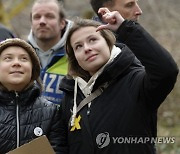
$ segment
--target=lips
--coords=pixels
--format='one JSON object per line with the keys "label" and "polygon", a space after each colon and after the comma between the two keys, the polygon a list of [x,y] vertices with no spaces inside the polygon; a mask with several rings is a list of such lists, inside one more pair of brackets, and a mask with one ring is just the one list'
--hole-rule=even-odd
{"label": "lips", "polygon": [[10,74],[23,74],[23,72],[19,71],[14,71],[10,72]]}
{"label": "lips", "polygon": [[94,55],[87,56],[89,57],[85,59],[87,61],[96,56],[98,55],[96,54],[92,54]]}
{"label": "lips", "polygon": [[40,31],[47,31],[49,29],[44,27],[42,28],[42,27],[37,29]]}

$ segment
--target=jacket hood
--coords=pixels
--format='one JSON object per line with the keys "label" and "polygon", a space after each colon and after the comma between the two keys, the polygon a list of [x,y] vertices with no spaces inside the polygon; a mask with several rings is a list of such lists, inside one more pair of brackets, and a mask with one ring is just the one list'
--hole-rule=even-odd
{"label": "jacket hood", "polygon": [[[54,51],[55,51],[60,48],[62,48],[65,44],[67,36],[68,33],[73,24],[73,22],[69,20],[66,20],[66,24],[65,31],[63,35],[57,44],[52,47],[51,49]],[[31,28],[29,35],[28,36],[28,40],[32,46],[36,49],[43,50],[41,49],[40,48],[37,44],[35,40],[34,36],[32,32],[32,30]]]}

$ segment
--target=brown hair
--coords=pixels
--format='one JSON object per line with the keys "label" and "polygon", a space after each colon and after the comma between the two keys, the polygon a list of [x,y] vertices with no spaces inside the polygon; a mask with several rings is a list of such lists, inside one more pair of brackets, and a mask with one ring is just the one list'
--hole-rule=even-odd
{"label": "brown hair", "polygon": [[[74,22],[74,24],[72,28],[70,30],[67,37],[66,44],[66,51],[68,58],[68,66],[69,66],[68,70],[68,74],[71,76],[79,76],[86,80],[87,81],[89,79],[90,75],[88,72],[81,68],[81,67],[78,63],[75,57],[73,47],[72,49],[71,42],[71,37],[73,33],[81,28],[88,27],[90,26],[97,27],[101,25],[101,23],[89,19],[85,19],[77,18]],[[106,40],[107,44],[109,47],[110,51],[111,51],[114,44],[116,40],[114,35],[110,30],[106,29],[102,29],[101,31],[100,29],[100,33],[105,40]]]}

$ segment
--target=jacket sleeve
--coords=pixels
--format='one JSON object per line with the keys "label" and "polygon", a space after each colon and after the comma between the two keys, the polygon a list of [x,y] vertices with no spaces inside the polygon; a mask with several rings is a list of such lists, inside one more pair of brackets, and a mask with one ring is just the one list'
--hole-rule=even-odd
{"label": "jacket sleeve", "polygon": [[61,107],[60,106],[56,106],[55,113],[53,118],[51,122],[51,126],[50,129],[51,127],[50,134],[48,136],[49,142],[50,140],[51,145],[53,148],[56,154],[67,154],[62,145],[62,140],[67,138],[63,138],[62,133],[63,135],[64,129],[61,129],[65,126],[63,125],[62,125],[60,121],[61,121],[61,109],[60,109]]}
{"label": "jacket sleeve", "polygon": [[[68,133],[67,135],[68,131],[66,119],[68,115],[65,112],[65,96],[61,103],[57,112],[57,115],[53,121],[54,121],[54,127],[52,124],[52,129],[53,129],[58,133],[53,133],[51,136],[52,140],[51,144],[52,146],[54,149],[56,153],[57,154],[66,154],[70,153],[67,151],[69,150],[68,147]],[[52,145],[57,145],[55,146]]]}
{"label": "jacket sleeve", "polygon": [[173,88],[176,81],[177,75],[179,70],[175,62],[169,52],[158,43],[141,25],[133,21],[131,21],[125,20],[122,24],[117,31],[117,42],[121,42],[125,44],[130,48],[137,58],[138,58],[145,68],[145,73],[141,75],[140,95],[144,100],[146,102],[152,107],[156,109],[157,109],[171,91]]}

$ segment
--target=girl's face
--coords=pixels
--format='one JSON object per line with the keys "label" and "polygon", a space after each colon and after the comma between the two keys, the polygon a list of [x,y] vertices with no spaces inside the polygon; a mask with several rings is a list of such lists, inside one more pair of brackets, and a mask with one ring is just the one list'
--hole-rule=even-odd
{"label": "girl's face", "polygon": [[99,31],[97,33],[96,31],[96,27],[90,26],[89,27],[85,27],[81,28],[73,33],[70,40],[72,48],[73,48],[75,56],[77,60],[79,65],[85,70],[89,72],[91,76],[92,75],[94,74],[109,60],[110,56],[110,51],[109,46],[108,46],[106,41],[102,36]]}
{"label": "girl's face", "polygon": [[13,90],[18,91],[20,91],[25,88],[30,81],[31,81],[32,73],[32,64],[31,59],[28,53],[23,48],[15,46],[13,46],[5,49],[4,49],[0,55],[0,81],[9,91]]}

